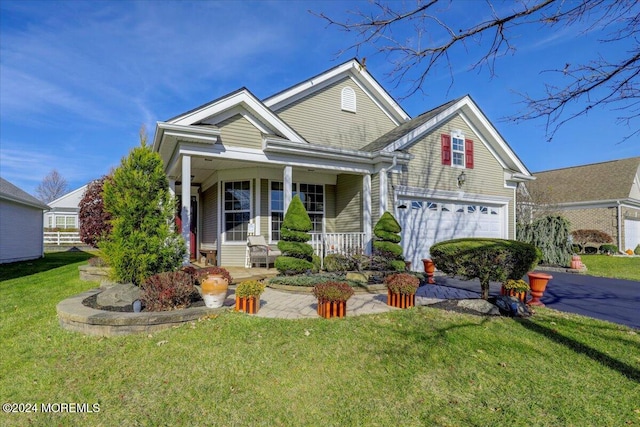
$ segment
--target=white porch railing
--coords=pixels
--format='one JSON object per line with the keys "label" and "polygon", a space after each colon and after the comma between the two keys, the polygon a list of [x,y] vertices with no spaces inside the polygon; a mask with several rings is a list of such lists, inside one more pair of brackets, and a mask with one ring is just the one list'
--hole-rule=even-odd
{"label": "white porch railing", "polygon": [[322,259],[327,255],[337,253],[345,255],[350,255],[363,254],[365,251],[365,233],[361,232],[357,232],[355,233],[311,233],[312,238],[310,243],[314,249],[314,253]]}
{"label": "white porch railing", "polygon": [[81,244],[82,242],[80,239],[79,232],[44,232],[44,244],[53,244],[57,245],[66,244]]}

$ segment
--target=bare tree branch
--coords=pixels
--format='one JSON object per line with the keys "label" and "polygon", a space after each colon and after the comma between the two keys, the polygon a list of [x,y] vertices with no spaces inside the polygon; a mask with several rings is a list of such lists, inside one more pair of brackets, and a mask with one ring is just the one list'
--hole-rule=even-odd
{"label": "bare tree branch", "polygon": [[[562,28],[574,28],[577,35],[604,34],[598,41],[604,45],[609,58],[599,56],[585,64],[559,64],[555,69],[543,71],[562,83],[547,83],[544,87],[544,95],[538,97],[522,94],[525,111],[505,119],[517,121],[543,118],[546,122],[546,133],[549,140],[568,121],[587,114],[595,108],[608,108],[621,114],[616,121],[631,128],[631,134],[627,138],[640,133],[640,129],[633,127],[640,114],[637,102],[640,90],[640,3],[633,0],[523,0],[501,3],[502,9],[496,8],[498,1],[486,0],[476,20],[460,28],[448,12],[449,2],[441,0],[418,1],[409,9],[403,8],[406,3],[386,2],[382,0],[374,0],[372,4],[374,12],[350,12],[356,17],[355,21],[340,22],[322,13],[315,14],[341,30],[355,33],[356,41],[340,53],[355,49],[356,55],[365,47],[373,47],[375,52],[385,54],[393,66],[390,76],[396,84],[409,83],[406,97],[423,90],[428,77],[441,67],[448,69],[452,85],[454,78],[452,62],[471,61],[471,69],[479,69],[487,65],[491,76],[495,75],[497,58],[510,53],[517,54],[513,41],[516,26],[538,26],[540,32],[557,31]],[[620,45],[626,48],[626,57],[611,59],[611,52],[621,52]],[[413,37],[405,36],[409,32]]]}
{"label": "bare tree branch", "polygon": [[42,182],[36,187],[36,197],[44,203],[48,203],[64,195],[67,191],[67,182],[57,170],[53,169],[48,175],[44,177]]}

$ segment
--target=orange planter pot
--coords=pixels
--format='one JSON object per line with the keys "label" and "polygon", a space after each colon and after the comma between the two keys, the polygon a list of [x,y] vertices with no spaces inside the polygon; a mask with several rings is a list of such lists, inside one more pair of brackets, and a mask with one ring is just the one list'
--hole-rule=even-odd
{"label": "orange planter pot", "polygon": [[407,308],[415,306],[415,294],[408,295],[404,294],[393,293],[388,289],[388,297],[387,304],[390,306],[400,308]]}
{"label": "orange planter pot", "polygon": [[326,318],[337,317],[341,318],[346,316],[346,301],[322,301],[318,300],[318,307],[317,311],[319,316]]}
{"label": "orange planter pot", "polygon": [[525,303],[526,299],[527,292],[520,292],[510,289],[508,290],[503,287],[501,289],[501,295],[513,296],[514,297],[518,298],[521,302]]}
{"label": "orange planter pot", "polygon": [[260,298],[253,296],[251,297],[236,297],[235,311],[241,311],[245,312],[249,314],[256,314],[260,307]]}
{"label": "orange planter pot", "polygon": [[431,284],[435,284],[434,275],[435,269],[435,265],[431,259],[422,259],[425,273],[426,273],[427,277],[427,283]]}
{"label": "orange planter pot", "polygon": [[529,305],[540,306],[545,306],[540,300],[543,295],[549,280],[554,278],[550,275],[542,273],[531,272],[527,273],[529,280],[529,284],[531,289],[531,293],[532,299],[528,303]]}

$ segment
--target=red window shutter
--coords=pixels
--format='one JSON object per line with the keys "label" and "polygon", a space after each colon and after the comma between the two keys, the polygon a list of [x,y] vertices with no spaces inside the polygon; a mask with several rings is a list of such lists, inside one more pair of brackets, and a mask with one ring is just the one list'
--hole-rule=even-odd
{"label": "red window shutter", "polygon": [[469,139],[465,139],[465,160],[466,168],[471,169],[475,168],[474,167],[474,160],[473,145],[473,141]]}
{"label": "red window shutter", "polygon": [[451,165],[451,139],[450,135],[442,134],[441,137],[441,142],[442,164],[444,165]]}

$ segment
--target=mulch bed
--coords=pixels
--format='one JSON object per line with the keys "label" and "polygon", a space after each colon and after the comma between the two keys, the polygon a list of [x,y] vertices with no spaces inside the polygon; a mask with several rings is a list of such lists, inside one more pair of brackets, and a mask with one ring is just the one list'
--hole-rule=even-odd
{"label": "mulch bed", "polygon": [[[94,309],[115,312],[134,312],[132,305],[120,306],[102,306],[97,303],[97,299],[98,293],[83,300],[82,303],[83,305]],[[192,302],[191,307],[205,307],[204,301],[201,299],[196,301]],[[144,308],[141,312],[145,312]]]}

